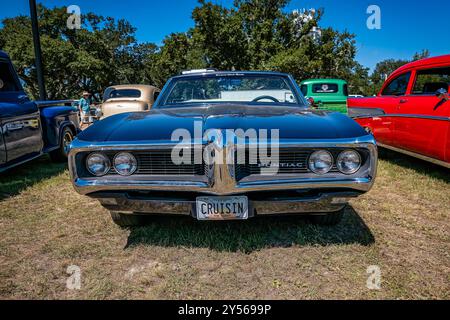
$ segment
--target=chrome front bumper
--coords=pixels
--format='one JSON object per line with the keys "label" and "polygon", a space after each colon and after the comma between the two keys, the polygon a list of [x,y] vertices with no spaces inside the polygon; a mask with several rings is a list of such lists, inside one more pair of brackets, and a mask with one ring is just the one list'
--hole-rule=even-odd
{"label": "chrome front bumper", "polygon": [[[359,195],[359,193],[353,192],[338,192],[334,193],[320,194],[314,197],[292,198],[284,200],[249,200],[249,216],[260,215],[272,215],[302,213],[316,213],[335,212],[340,210],[347,204],[350,199]],[[126,193],[120,194],[98,193],[93,196],[108,210],[124,213],[164,214],[171,215],[190,215],[195,217],[196,207],[196,200],[140,199],[129,197]]]}
{"label": "chrome front bumper", "polygon": [[[300,175],[250,176],[238,181],[234,176],[234,165],[213,165],[206,176],[144,176],[134,175],[129,177],[113,176],[107,176],[99,178],[91,178],[79,177],[77,173],[76,154],[80,152],[132,150],[152,150],[164,148],[172,148],[174,144],[160,144],[156,143],[142,144],[128,144],[109,142],[91,144],[77,139],[72,143],[69,155],[69,168],[74,188],[80,194],[96,197],[95,193],[109,193],[113,192],[125,194],[135,191],[167,191],[167,195],[175,191],[221,196],[243,194],[251,192],[303,190],[317,190],[320,196],[312,199],[294,199],[275,201],[252,201],[252,205],[259,214],[293,212],[325,212],[338,211],[345,205],[345,201],[338,203],[333,199],[342,197],[329,192],[352,192],[353,196],[369,191],[375,180],[377,165],[377,147],[372,135],[350,139],[337,139],[329,141],[280,141],[280,145],[287,147],[300,148],[304,147],[315,148],[363,148],[368,150],[370,155],[370,161],[354,175],[346,176],[342,174],[329,174],[321,176],[310,174]],[[169,213],[188,212],[192,211],[192,202],[187,201],[149,200],[135,200],[124,197],[119,197],[115,200],[110,198],[99,199],[105,206],[116,206],[113,210]],[[227,157],[227,147],[224,146],[224,157]]]}

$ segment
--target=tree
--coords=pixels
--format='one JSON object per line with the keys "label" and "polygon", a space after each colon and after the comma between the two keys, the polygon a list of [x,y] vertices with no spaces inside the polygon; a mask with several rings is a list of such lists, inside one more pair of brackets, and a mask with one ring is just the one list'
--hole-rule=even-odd
{"label": "tree", "polygon": [[289,0],[236,0],[233,7],[228,9],[204,0],[199,0],[199,6],[194,9],[193,17],[196,26],[191,30],[192,38],[191,45],[201,52],[202,60],[206,66],[227,70],[239,69],[262,70],[274,70],[292,73],[299,80],[314,77],[351,77],[353,68],[357,65],[354,59],[356,52],[354,36],[347,32],[339,32],[330,28],[322,30],[320,38],[313,37],[312,31],[318,26],[324,10],[286,13],[285,8]]}
{"label": "tree", "polygon": [[356,94],[361,95],[370,96],[376,93],[373,88],[372,82],[369,73],[369,68],[367,68],[358,63],[356,63],[348,80],[349,86],[349,94]]}
{"label": "tree", "polygon": [[261,68],[262,64],[283,49],[284,30],[280,30],[279,23],[285,19],[286,15],[283,11],[289,0],[235,0],[234,5],[236,8],[236,18],[239,22],[248,52],[249,68],[253,69],[257,69]]}
{"label": "tree", "polygon": [[152,63],[149,67],[151,71],[152,78],[157,86],[162,87],[170,76],[180,74],[183,70],[199,68],[203,68],[205,65],[202,60],[200,52],[195,47],[191,33],[173,33],[164,39],[163,45],[159,50],[155,57],[151,62]]}
{"label": "tree", "polygon": [[193,45],[200,54],[200,59],[206,67],[211,67],[223,70],[229,70],[242,69],[246,68],[249,64],[247,41],[242,30],[242,24],[234,9],[227,9],[215,4],[201,0],[200,5],[193,10],[192,17],[195,23],[195,27],[191,31],[193,38]]}
{"label": "tree", "polygon": [[[408,61],[389,59],[378,63],[373,73],[369,76],[369,70],[355,61],[356,49],[355,36],[347,31],[340,32],[331,28],[320,28],[320,20],[325,13],[323,9],[287,12],[286,7],[290,0],[235,0],[230,8],[205,0],[199,0],[199,4],[192,12],[194,26],[185,32],[174,33],[167,36],[160,47],[150,43],[138,43],[135,38],[135,29],[129,22],[89,13],[82,15],[82,28],[78,30],[69,30],[66,25],[68,15],[65,7],[49,9],[39,4],[38,11],[47,91],[51,99],[77,97],[82,89],[100,93],[108,85],[132,83],[152,84],[162,87],[170,77],[186,69],[211,67],[223,70],[272,70],[290,73],[299,81],[311,78],[341,78],[348,81],[350,93],[371,95],[377,92],[389,74]],[[30,19],[25,16],[3,19],[3,26],[0,30],[0,47],[9,53],[28,89],[32,96],[36,97],[38,92],[32,44]],[[429,56],[427,49],[414,55],[413,60]]]}
{"label": "tree", "polygon": [[[135,28],[127,21],[104,17],[89,13],[81,16],[83,22],[81,30],[72,30],[66,27],[66,22],[69,15],[64,7],[50,9],[38,4],[38,11],[47,94],[49,99],[65,99],[78,97],[81,91],[102,92],[104,88],[112,84],[125,83],[152,83],[151,75],[146,66],[151,65],[151,61],[156,52],[157,48],[154,44],[138,44],[134,36]],[[9,53],[17,69],[19,75],[24,81],[31,96],[38,97],[38,91],[31,35],[31,23],[29,18],[25,16],[3,19],[3,26],[0,30],[0,44],[2,49]]]}

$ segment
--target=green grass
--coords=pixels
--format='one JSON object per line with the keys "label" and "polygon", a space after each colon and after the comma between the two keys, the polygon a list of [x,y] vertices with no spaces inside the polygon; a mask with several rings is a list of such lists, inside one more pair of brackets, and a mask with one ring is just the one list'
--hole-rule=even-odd
{"label": "green grass", "polygon": [[66,168],[66,164],[57,164],[51,163],[48,156],[44,156],[36,160],[14,168],[10,170],[0,174],[0,200],[18,194],[25,189],[43,180],[48,179],[63,172]]}
{"label": "green grass", "polygon": [[[5,196],[0,202],[0,298],[89,299],[117,299],[121,298],[158,299],[237,299],[449,299],[450,245],[450,191],[450,170],[395,153],[381,150],[379,171],[374,188],[362,197],[352,200],[341,224],[333,227],[321,227],[310,224],[301,217],[264,217],[242,222],[199,222],[187,217],[151,217],[148,226],[123,230],[113,224],[107,211],[95,200],[77,194],[73,189],[65,166],[51,163],[48,158],[39,159],[0,176],[0,189]],[[73,264],[79,266],[82,272],[82,288],[78,292],[66,289],[67,267]],[[366,268],[371,265],[379,265],[382,273],[382,290],[368,290]]]}

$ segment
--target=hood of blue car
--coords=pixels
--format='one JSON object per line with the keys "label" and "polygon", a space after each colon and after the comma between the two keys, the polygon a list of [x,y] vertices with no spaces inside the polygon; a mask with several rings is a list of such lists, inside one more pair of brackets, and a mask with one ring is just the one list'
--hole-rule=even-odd
{"label": "hood of blue car", "polygon": [[82,141],[102,142],[106,141],[119,142],[170,141],[174,131],[178,129],[186,129],[194,136],[194,127],[201,125],[202,132],[211,129],[230,129],[234,130],[241,129],[245,131],[249,129],[265,129],[269,130],[278,129],[280,139],[330,139],[359,137],[368,134],[355,122],[344,114],[310,110],[297,107],[236,105],[225,104],[216,105],[158,109],[154,109],[148,112],[137,112],[114,115],[96,123],[81,133],[78,137]]}

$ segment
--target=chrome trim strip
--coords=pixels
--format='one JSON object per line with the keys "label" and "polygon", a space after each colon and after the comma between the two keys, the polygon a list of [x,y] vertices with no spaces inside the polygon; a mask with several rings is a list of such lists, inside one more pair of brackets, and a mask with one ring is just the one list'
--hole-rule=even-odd
{"label": "chrome trim strip", "polygon": [[339,188],[350,189],[365,192],[369,191],[374,182],[374,177],[369,177],[365,178],[352,178],[339,180],[333,179],[323,179],[316,181],[309,179],[282,180],[262,181],[247,183],[240,183],[236,185],[230,185],[226,187],[215,188],[210,186],[206,183],[199,182],[173,181],[142,181],[118,182],[91,180],[76,178],[73,182],[74,187],[77,192],[84,195],[95,192],[104,191],[150,190],[167,191],[184,191],[197,192],[214,195],[230,195],[248,192],[261,191],[294,190],[299,189]]}
{"label": "chrome trim strip", "polygon": [[36,155],[29,158],[27,158],[18,162],[10,164],[7,162],[3,165],[5,166],[0,166],[0,173],[4,172],[13,168],[17,166],[19,166],[23,164],[38,158],[42,156],[45,153],[41,152],[37,154]]}
{"label": "chrome trim strip", "polygon": [[36,105],[40,108],[44,107],[61,106],[72,106],[70,105],[78,100],[71,99],[73,100],[63,100],[45,101],[35,101]]}
{"label": "chrome trim strip", "polygon": [[317,199],[313,199],[305,201],[298,200],[280,201],[257,201],[251,202],[252,206],[256,211],[257,215],[264,215],[291,214],[306,213],[304,214],[313,213],[324,213],[335,212],[340,210],[345,207],[346,203],[351,199],[349,198],[340,198],[340,201],[345,201],[345,203],[340,202],[338,203],[333,203],[333,197],[327,197],[321,197]]}
{"label": "chrome trim strip", "polygon": [[442,166],[450,169],[450,163],[440,160],[433,158],[420,154],[410,151],[402,149],[388,145],[380,143],[376,143],[378,144],[378,146],[388,149],[414,157],[426,161],[430,162],[434,164]]}
{"label": "chrome trim strip", "polygon": [[428,119],[442,121],[450,121],[450,117],[440,116],[421,115],[419,114],[387,114],[381,117],[388,117],[388,116],[392,117],[396,117],[413,118]]}
{"label": "chrome trim strip", "polygon": [[385,115],[385,111],[383,109],[379,108],[373,108],[353,107],[348,107],[348,116],[352,118],[352,119],[379,116]]}
{"label": "chrome trim strip", "polygon": [[[96,150],[94,151],[121,150],[148,150],[174,147],[175,145],[180,146],[180,142],[171,142],[166,140],[162,141],[142,141],[138,142],[132,141],[110,141],[90,142],[81,140],[77,138],[71,143],[69,155],[74,152],[77,153],[83,151],[89,151]],[[280,139],[279,142],[280,147],[328,147],[359,147],[354,144],[376,144],[374,137],[368,133],[367,135],[353,138],[340,138],[324,140],[324,139],[319,140],[319,139],[286,140]],[[191,148],[193,144],[187,143],[185,147],[187,148]]]}
{"label": "chrome trim strip", "polygon": [[[431,120],[444,121],[450,121],[450,117],[442,116],[420,115],[422,114],[396,114],[376,113],[372,114],[368,113],[365,114],[356,112],[354,113],[349,112],[349,116],[353,119],[369,118],[380,117],[380,118],[385,117],[391,117],[408,118],[427,119]],[[369,109],[368,107],[366,110]]]}

